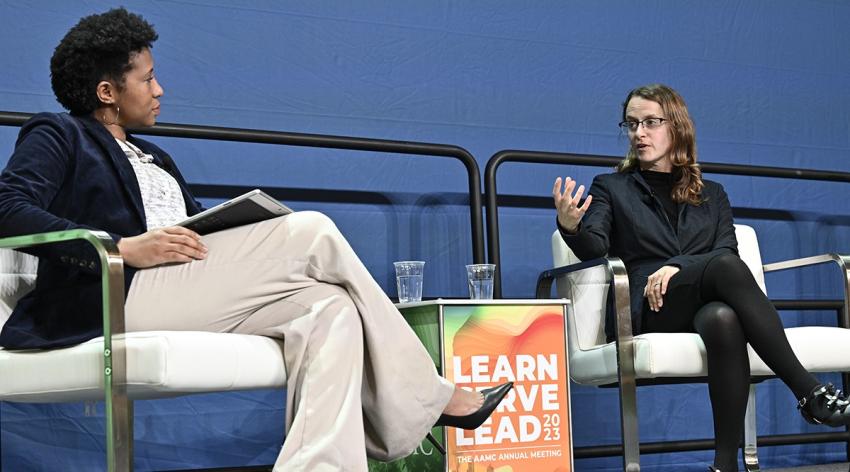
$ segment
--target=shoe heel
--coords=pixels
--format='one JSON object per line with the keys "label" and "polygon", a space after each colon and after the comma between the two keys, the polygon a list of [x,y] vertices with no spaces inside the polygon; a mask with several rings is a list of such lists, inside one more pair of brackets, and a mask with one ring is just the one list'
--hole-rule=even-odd
{"label": "shoe heel", "polygon": [[440,444],[433,435],[429,432],[430,433],[427,433],[426,437],[429,441],[440,454],[444,456],[446,455],[446,451],[443,445]]}

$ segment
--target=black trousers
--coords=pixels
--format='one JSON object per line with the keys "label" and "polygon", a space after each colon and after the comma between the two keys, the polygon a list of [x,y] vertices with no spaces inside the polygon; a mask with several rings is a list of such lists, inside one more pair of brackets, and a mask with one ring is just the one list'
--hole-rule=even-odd
{"label": "black trousers", "polygon": [[645,300],[642,315],[642,332],[694,332],[699,334],[705,345],[707,356],[709,393],[712,406],[716,441],[715,465],[724,472],[737,470],[737,455],[738,443],[743,433],[743,424],[750,381],[750,373],[747,347],[748,343],[799,399],[805,396],[818,385],[818,381],[803,368],[791,349],[778,314],[757,283],[745,263],[736,255],[730,253],[717,256],[704,263],[684,267],[670,279],[661,310],[653,313]]}

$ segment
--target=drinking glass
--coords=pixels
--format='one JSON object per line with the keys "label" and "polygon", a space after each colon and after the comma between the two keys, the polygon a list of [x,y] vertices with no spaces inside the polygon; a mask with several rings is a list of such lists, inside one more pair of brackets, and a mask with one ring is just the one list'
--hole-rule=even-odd
{"label": "drinking glass", "polygon": [[483,299],[493,299],[493,283],[496,264],[472,264],[466,266],[470,299],[476,300]]}
{"label": "drinking glass", "polygon": [[422,300],[422,284],[424,261],[399,261],[394,263],[396,274],[398,297],[399,303],[417,302]]}

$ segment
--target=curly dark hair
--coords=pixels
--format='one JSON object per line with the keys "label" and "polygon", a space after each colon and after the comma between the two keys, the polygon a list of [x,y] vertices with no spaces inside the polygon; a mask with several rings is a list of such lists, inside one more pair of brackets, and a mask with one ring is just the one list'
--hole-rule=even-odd
{"label": "curly dark hair", "polygon": [[99,107],[100,103],[96,94],[96,85],[103,80],[111,80],[119,87],[123,87],[125,74],[130,68],[130,61],[132,56],[145,48],[151,48],[153,43],[158,37],[152,25],[136,14],[131,13],[122,7],[105,12],[85,17],[69,30],[56,48],[50,62],[52,88],[58,102],[75,115],[89,114]]}

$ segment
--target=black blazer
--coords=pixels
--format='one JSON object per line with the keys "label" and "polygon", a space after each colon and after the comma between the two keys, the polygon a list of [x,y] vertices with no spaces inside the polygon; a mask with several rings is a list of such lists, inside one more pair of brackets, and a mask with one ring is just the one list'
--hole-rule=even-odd
{"label": "black blazer", "polygon": [[[116,242],[122,237],[138,235],[146,231],[146,218],[137,179],[130,163],[113,136],[93,118],[49,113],[35,115],[22,127],[12,156],[0,177],[0,237],[52,231],[86,228],[107,231]],[[9,348],[53,347],[74,344],[102,335],[102,304],[100,292],[99,261],[93,248],[86,242],[74,242],[48,246],[25,251],[40,257],[35,289],[21,299],[0,333],[0,345]],[[154,162],[173,176],[180,185],[189,215],[199,212],[201,207],[188,192],[186,184],[171,158],[163,151],[151,143],[128,136],[128,140],[154,157]],[[125,295],[136,271],[125,265]]]}
{"label": "black blazer", "polygon": [[[679,204],[677,233],[672,227],[659,200],[638,171],[599,175],[594,180],[589,191],[593,199],[574,236],[559,227],[562,237],[579,259],[586,260],[607,256],[621,257],[628,271],[630,290],[632,327],[635,334],[641,333],[641,317],[644,301],[643,291],[649,276],[664,265],[684,267],[694,264],[704,264],[714,256],[724,253],[737,253],[737,242],[734,231],[732,214],[727,195],[720,184],[704,179],[703,203],[699,205]],[[613,340],[615,329],[615,314],[609,309],[606,320],[606,335]]]}

